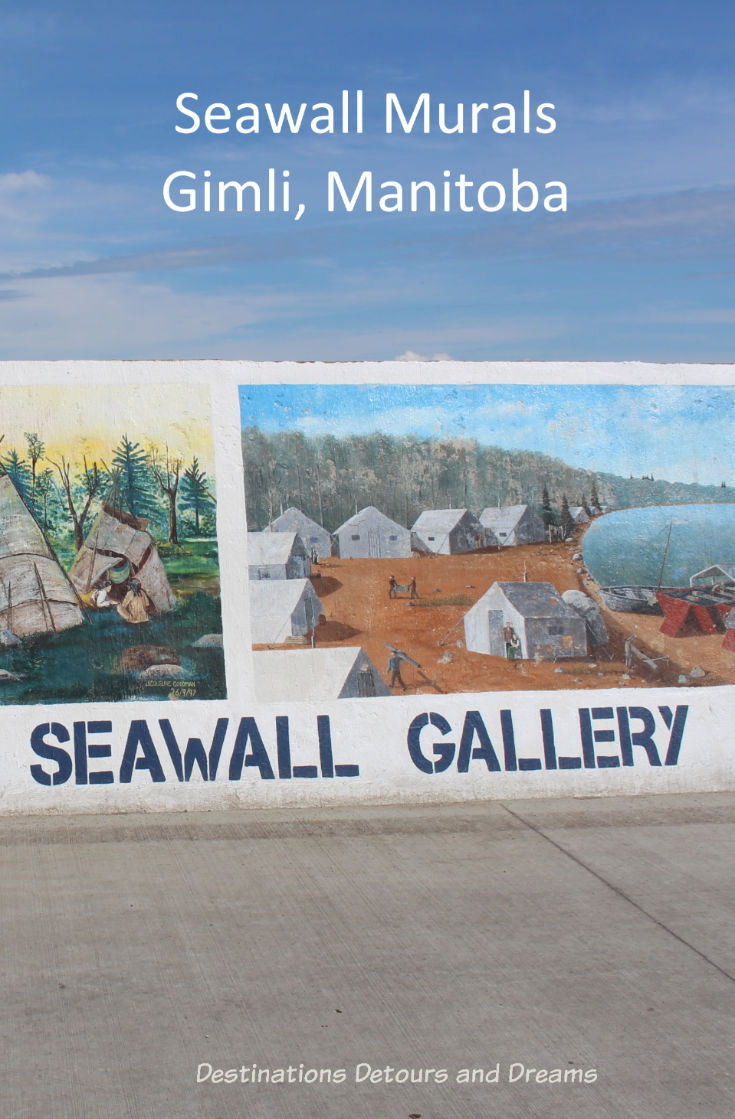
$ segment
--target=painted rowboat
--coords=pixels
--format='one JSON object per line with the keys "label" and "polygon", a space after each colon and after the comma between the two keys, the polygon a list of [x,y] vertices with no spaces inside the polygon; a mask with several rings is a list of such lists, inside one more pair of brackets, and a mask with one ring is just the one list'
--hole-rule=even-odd
{"label": "painted rowboat", "polygon": [[600,591],[604,604],[608,609],[619,612],[652,614],[659,615],[663,612],[656,595],[656,588],[652,586],[621,585],[617,586],[600,587]]}
{"label": "painted rowboat", "polygon": [[704,634],[723,633],[726,628],[726,622],[735,604],[735,592],[730,588],[716,591],[699,587],[676,588],[663,588],[656,594],[664,616],[661,632],[671,637],[679,636],[686,632],[700,632]]}

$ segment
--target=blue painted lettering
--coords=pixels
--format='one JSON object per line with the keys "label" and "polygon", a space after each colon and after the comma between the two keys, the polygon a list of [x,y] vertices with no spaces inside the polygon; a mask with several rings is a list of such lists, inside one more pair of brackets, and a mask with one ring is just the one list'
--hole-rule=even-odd
{"label": "blue painted lettering", "polygon": [[226,717],[217,720],[208,756],[200,738],[188,738],[183,757],[169,719],[158,720],[178,780],[188,782],[196,765],[204,782],[215,780],[229,721]]}
{"label": "blue painted lettering", "polygon": [[427,773],[435,773],[442,772],[448,769],[454,759],[456,748],[455,742],[434,742],[432,745],[435,761],[433,762],[424,755],[421,748],[421,731],[429,725],[433,725],[445,736],[451,732],[451,724],[441,715],[434,712],[422,714],[413,719],[408,731],[407,741],[410,757],[416,767],[421,771]]}
{"label": "blue painted lettering", "polygon": [[[640,746],[645,750],[651,766],[660,766],[661,762],[655,742],[653,738],[656,728],[655,716],[647,708],[635,706],[629,708],[619,707],[617,711],[623,766],[634,766],[633,746]],[[631,731],[630,719],[639,720],[643,725],[642,729],[635,731]]]}
{"label": "blue painted lettering", "polygon": [[615,713],[612,707],[590,708],[579,709],[579,716],[583,755],[585,768],[608,768],[619,767],[621,758],[617,755],[596,755],[595,744],[600,743],[616,743],[616,729],[606,728],[593,729],[592,722],[605,720],[614,721]]}
{"label": "blue painted lettering", "polygon": [[53,736],[58,743],[64,743],[70,740],[69,732],[64,725],[57,723],[45,723],[35,727],[31,735],[31,747],[36,755],[55,764],[57,768],[53,773],[48,773],[42,766],[35,764],[30,767],[31,774],[38,783],[47,786],[53,786],[65,783],[71,775],[73,770],[72,760],[69,754],[59,746],[53,744],[46,741],[46,736]]}
{"label": "blue painted lettering", "polygon": [[[229,775],[229,780],[240,780],[242,776],[243,766],[257,768],[260,773],[261,778],[269,780],[276,779],[264,744],[256,723],[252,717],[243,717],[240,722],[230,762]],[[249,742],[251,747],[250,752],[245,755],[245,749]]]}
{"label": "blue painted lettering", "polygon": [[75,721],[73,725],[74,755],[75,781],[77,785],[96,784],[110,784],[114,782],[114,774],[112,770],[88,771],[88,759],[111,758],[112,748],[110,743],[89,743],[87,734],[112,734],[112,721],[104,721]]}
{"label": "blue painted lettering", "polygon": [[[131,783],[133,770],[148,770],[154,783],[165,782],[165,776],[149,729],[145,720],[132,720],[130,727],[121,764],[119,777],[120,783]],[[140,747],[141,754],[137,755]]]}
{"label": "blue painted lettering", "polygon": [[[665,750],[665,766],[678,765],[688,710],[688,706],[658,707],[658,715],[643,706],[579,708],[578,712],[580,755],[558,755],[552,709],[539,709],[543,757],[518,756],[512,710],[504,709],[498,713],[503,747],[503,765],[501,765],[485,720],[479,710],[465,712],[458,752],[450,737],[453,730],[451,723],[437,712],[425,712],[413,718],[407,733],[408,752],[413,763],[422,773],[432,774],[446,771],[456,759],[457,773],[468,773],[472,759],[484,761],[489,771],[522,772],[549,770],[603,769],[634,765],[642,757],[633,750],[640,746],[650,766],[661,767],[661,754]],[[422,749],[422,732],[429,726],[436,727],[443,739],[432,741],[433,758]],[[602,753],[597,751],[598,745],[615,743],[621,753]],[[661,742],[663,728],[668,732],[668,744]]]}
{"label": "blue painted lettering", "polygon": [[667,727],[671,732],[664,765],[669,766],[677,764],[682,741],[684,728],[689,708],[685,706],[677,706],[673,716],[670,707],[659,707],[659,711]]}
{"label": "blue painted lettering", "polygon": [[[469,769],[469,764],[472,759],[484,760],[489,771],[500,771],[501,767],[496,754],[489,734],[479,711],[467,711],[460,742],[457,766],[458,772],[466,773]],[[473,743],[476,736],[479,744],[473,748]]]}

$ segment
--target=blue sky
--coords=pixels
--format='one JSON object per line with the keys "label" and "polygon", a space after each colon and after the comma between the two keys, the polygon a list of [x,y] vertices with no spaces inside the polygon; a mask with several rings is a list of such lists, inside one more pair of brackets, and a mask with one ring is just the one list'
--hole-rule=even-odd
{"label": "blue sky", "polygon": [[[337,2],[203,5],[159,0],[113,7],[71,0],[6,3],[0,13],[0,79],[4,97],[0,170],[0,357],[230,357],[261,359],[387,359],[411,354],[472,359],[730,360],[734,329],[735,79],[731,58],[735,9],[723,0],[686,7],[664,3],[509,2],[502,5],[404,0],[357,5]],[[350,182],[365,168],[390,179],[441,178],[444,169],[507,182],[515,165],[527,179],[563,179],[570,190],[567,214],[326,214],[326,171],[335,168]],[[198,91],[201,103],[335,101],[343,88],[365,90],[367,121],[362,137],[177,135],[175,101],[179,92]],[[436,101],[518,101],[524,88],[556,106],[557,130],[549,136],[386,136],[379,125],[383,97],[393,90],[409,103],[427,89]],[[161,185],[171,170],[211,168],[213,177],[251,179],[270,167],[290,169],[293,190],[308,206],[299,224],[281,215],[175,214],[162,203]]]}
{"label": "blue sky", "polygon": [[577,467],[626,476],[652,475],[661,480],[718,485],[722,480],[735,485],[735,450],[731,438],[735,389],[709,386],[523,385],[278,385],[240,386],[242,427],[253,424],[268,432],[298,431],[306,435],[330,434],[340,437],[378,432],[396,436],[411,434],[423,437],[476,439],[480,444],[544,453]]}

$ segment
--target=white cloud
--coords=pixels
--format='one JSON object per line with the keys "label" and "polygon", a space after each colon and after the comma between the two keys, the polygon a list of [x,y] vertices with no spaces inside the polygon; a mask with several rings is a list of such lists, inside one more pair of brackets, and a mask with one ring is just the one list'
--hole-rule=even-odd
{"label": "white cloud", "polygon": [[176,293],[162,284],[139,283],[130,276],[67,277],[62,280],[38,280],[15,285],[15,291],[23,297],[0,302],[0,343],[3,358],[58,358],[182,356],[195,344],[206,350],[208,341],[256,320],[259,315],[239,296],[204,296],[198,293]]}
{"label": "white cloud", "polygon": [[420,362],[432,361],[453,360],[450,354],[439,352],[429,356],[417,353],[409,349],[403,353],[396,356],[394,360],[399,361],[422,361]]}
{"label": "white cloud", "polygon": [[[51,177],[31,169],[0,174],[0,220],[4,222],[2,247],[0,251],[0,274],[22,276],[48,270],[81,266],[86,261],[88,266],[112,247],[124,242],[130,247],[131,239],[125,228],[122,215],[136,213],[139,223],[146,210],[147,197],[140,189],[113,182],[102,184],[88,179]],[[110,214],[119,214],[117,222],[110,223]]]}
{"label": "white cloud", "polygon": [[39,213],[39,204],[44,205],[52,194],[53,188],[51,179],[32,170],[27,170],[22,172],[10,172],[0,175],[0,218],[15,223],[21,222],[26,223],[36,221]]}
{"label": "white cloud", "polygon": [[15,193],[29,189],[34,189],[51,186],[51,179],[47,176],[32,170],[28,170],[21,172],[9,172],[0,174],[0,196],[9,193]]}

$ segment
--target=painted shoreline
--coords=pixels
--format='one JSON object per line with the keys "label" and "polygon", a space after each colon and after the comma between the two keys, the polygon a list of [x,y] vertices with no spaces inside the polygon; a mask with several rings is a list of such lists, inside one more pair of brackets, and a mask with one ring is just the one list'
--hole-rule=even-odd
{"label": "painted shoreline", "polygon": [[[586,526],[580,526],[569,541],[523,545],[479,553],[387,559],[342,559],[333,556],[321,562],[311,582],[323,606],[325,622],[315,629],[316,647],[361,646],[388,685],[388,643],[398,646],[421,664],[421,672],[405,665],[403,675],[407,695],[459,695],[466,693],[655,687],[674,686],[698,664],[707,674],[690,682],[694,685],[719,685],[735,682],[735,657],[721,650],[722,637],[670,639],[658,634],[661,618],[611,612],[602,604],[599,588],[579,557]],[[470,607],[497,581],[522,581],[525,573],[530,581],[550,582],[558,592],[582,590],[599,604],[610,638],[608,650],[596,649],[593,656],[559,661],[512,660],[467,650],[463,621]],[[636,661],[631,669],[625,666],[624,647],[627,637],[634,635],[638,648],[653,659],[667,657],[655,672]],[[404,584],[416,577],[419,595],[416,601],[388,596],[389,576]],[[308,654],[307,643],[289,646]],[[392,695],[404,695],[402,687],[394,687]]]}
{"label": "painted shoreline", "polygon": [[[613,644],[624,643],[627,637],[633,636],[639,649],[653,659],[668,658],[668,662],[661,660],[661,669],[655,674],[637,662],[628,672],[633,675],[636,683],[647,686],[665,683],[693,686],[730,684],[735,682],[735,655],[722,649],[723,635],[689,635],[685,637],[670,638],[660,632],[662,617],[658,615],[637,614],[612,611],[603,602],[599,584],[585,566],[580,576],[580,589],[593,598],[600,608]],[[594,521],[577,532],[577,542],[581,551],[584,536]],[[704,669],[705,676],[692,678],[689,673],[696,668]]]}

